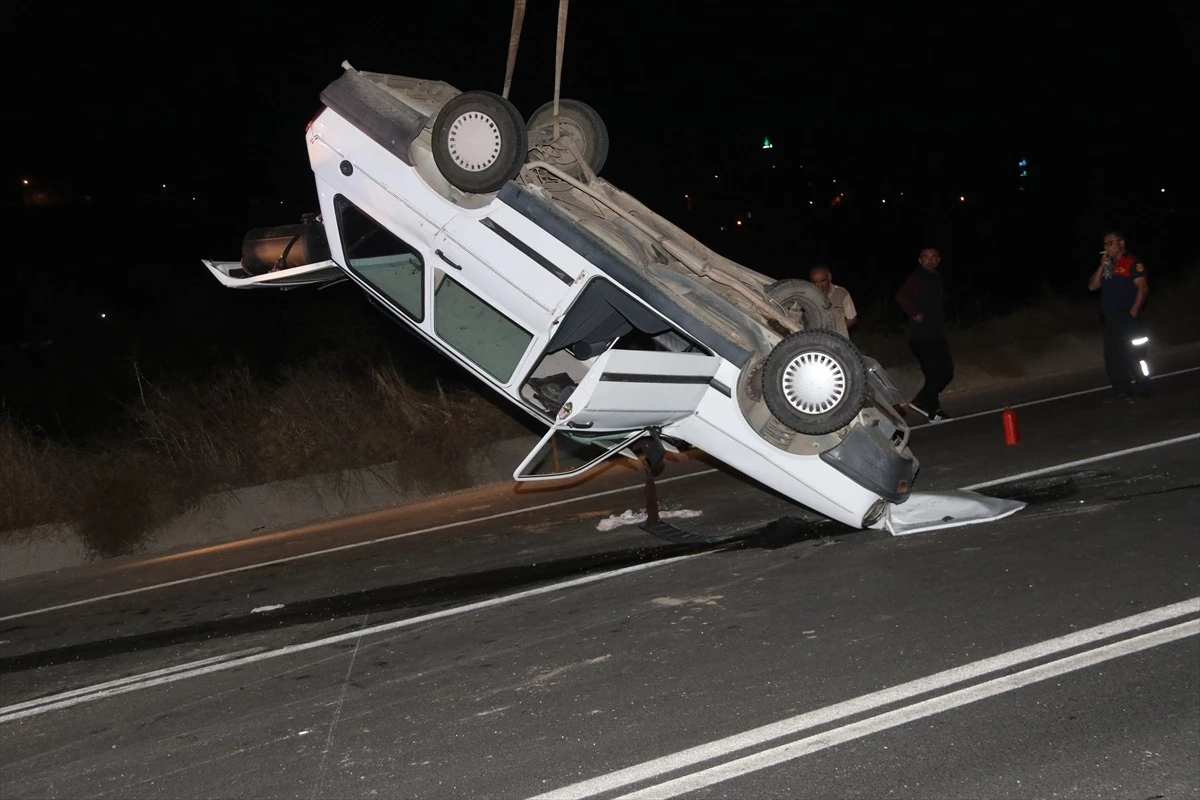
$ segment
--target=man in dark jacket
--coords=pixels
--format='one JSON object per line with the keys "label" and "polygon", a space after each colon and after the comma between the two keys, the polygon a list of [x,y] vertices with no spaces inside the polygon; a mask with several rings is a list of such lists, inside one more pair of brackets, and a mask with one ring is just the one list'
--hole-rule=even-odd
{"label": "man in dark jacket", "polygon": [[894,297],[908,317],[908,338],[911,351],[917,359],[924,377],[924,384],[909,406],[935,422],[949,419],[940,406],[939,395],[952,380],[954,373],[953,361],[945,333],[944,292],[941,276],[936,272],[941,260],[939,250],[928,247],[921,250],[918,259],[918,265]]}

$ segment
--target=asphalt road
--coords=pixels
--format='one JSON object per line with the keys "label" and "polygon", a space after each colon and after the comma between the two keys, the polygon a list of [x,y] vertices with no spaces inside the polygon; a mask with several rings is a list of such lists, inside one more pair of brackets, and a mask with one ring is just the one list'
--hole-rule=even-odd
{"label": "asphalt road", "polygon": [[[702,459],[677,458],[658,479],[659,500],[681,528],[736,537],[719,546],[670,545],[614,517],[644,508],[639,473],[622,462],[574,486],[521,491],[494,486],[364,516],[185,553],[99,565],[8,581],[0,587],[0,797],[421,797],[1025,797],[1182,798],[1200,794],[1200,370],[1158,378],[1155,397],[1133,404],[1107,401],[1091,374],[957,399],[955,421],[916,428],[912,443],[922,463],[917,491],[969,487],[1029,504],[1001,521],[899,537],[827,523]],[[1006,447],[996,406],[1018,402],[1023,442]]]}

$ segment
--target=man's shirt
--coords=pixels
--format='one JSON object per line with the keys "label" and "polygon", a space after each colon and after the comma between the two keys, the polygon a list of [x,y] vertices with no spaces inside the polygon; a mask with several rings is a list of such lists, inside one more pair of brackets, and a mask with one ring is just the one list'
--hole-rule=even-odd
{"label": "man's shirt", "polygon": [[1107,314],[1129,314],[1137,294],[1136,279],[1148,277],[1148,271],[1144,263],[1132,255],[1127,254],[1117,259],[1110,270],[1106,270],[1102,278],[1101,289],[1101,308]]}
{"label": "man's shirt", "polygon": [[856,318],[857,312],[849,292],[845,288],[832,284],[829,296],[835,312],[837,332],[849,339],[847,320],[852,320]]}

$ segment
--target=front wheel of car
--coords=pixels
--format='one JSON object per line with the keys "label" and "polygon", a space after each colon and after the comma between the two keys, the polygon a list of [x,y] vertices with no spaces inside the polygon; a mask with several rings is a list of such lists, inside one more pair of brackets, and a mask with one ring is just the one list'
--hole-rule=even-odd
{"label": "front wheel of car", "polygon": [[432,132],[432,146],[435,163],[444,178],[457,189],[473,193],[487,193],[497,191],[518,174],[528,152],[528,142],[525,124],[516,108],[508,100],[497,94],[485,91],[470,91],[458,95],[445,104],[438,113]]}
{"label": "front wheel of car", "polygon": [[768,408],[779,421],[793,430],[806,435],[820,435],[835,431],[849,424],[864,406],[867,398],[867,371],[865,363],[857,348],[847,339],[836,333],[824,330],[804,330],[789,334],[769,353],[762,370],[763,398]]}

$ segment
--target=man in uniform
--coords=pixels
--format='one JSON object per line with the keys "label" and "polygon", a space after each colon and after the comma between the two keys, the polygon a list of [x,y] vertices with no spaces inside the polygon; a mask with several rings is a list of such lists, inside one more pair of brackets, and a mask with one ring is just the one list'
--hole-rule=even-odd
{"label": "man in uniform", "polygon": [[1092,291],[1100,290],[1104,333],[1104,352],[1107,375],[1114,392],[1121,397],[1147,396],[1151,394],[1147,353],[1148,337],[1140,317],[1148,294],[1148,272],[1144,263],[1127,251],[1124,235],[1117,231],[1110,231],[1103,236],[1100,264],[1089,279],[1088,288]]}

